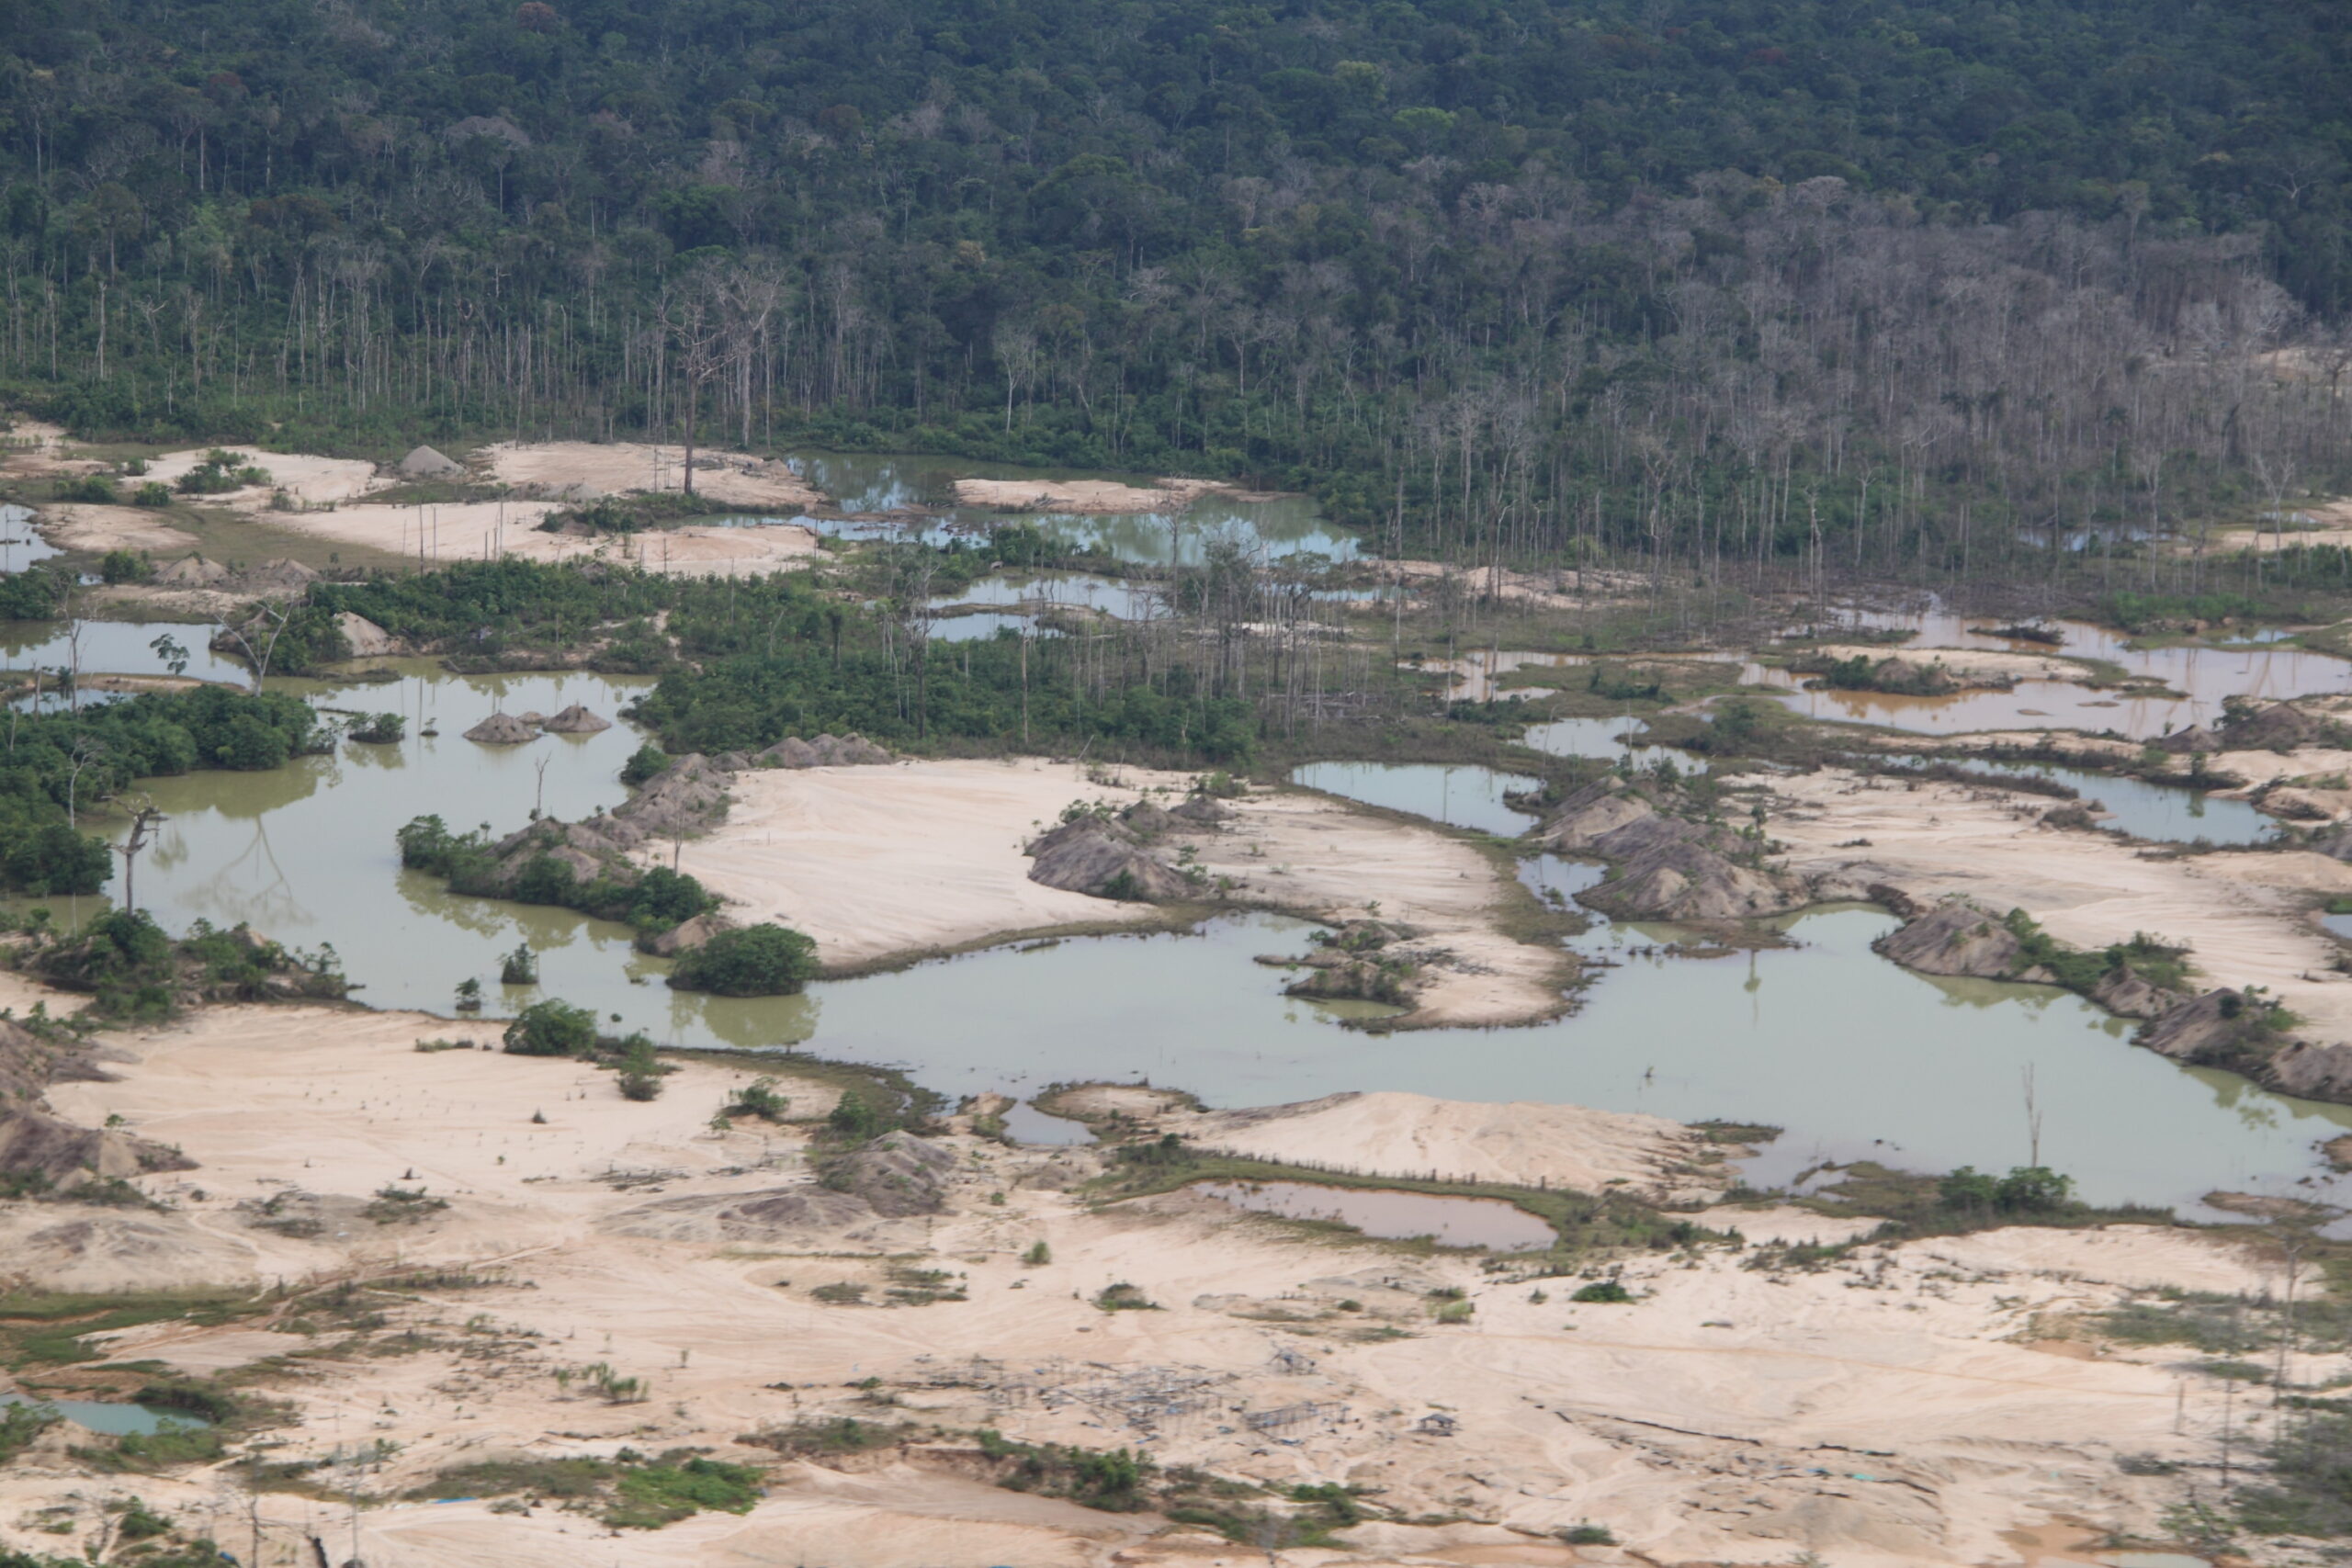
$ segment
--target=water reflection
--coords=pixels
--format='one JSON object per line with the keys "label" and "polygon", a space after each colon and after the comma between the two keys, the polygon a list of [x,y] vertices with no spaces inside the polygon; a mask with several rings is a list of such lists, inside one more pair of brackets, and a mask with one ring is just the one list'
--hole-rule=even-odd
{"label": "water reflection", "polygon": [[1407,812],[1436,821],[1513,838],[1533,825],[1533,818],[1503,803],[1505,793],[1529,793],[1541,787],[1542,780],[1474,765],[1358,762],[1319,762],[1294,769],[1291,783],[1388,809]]}

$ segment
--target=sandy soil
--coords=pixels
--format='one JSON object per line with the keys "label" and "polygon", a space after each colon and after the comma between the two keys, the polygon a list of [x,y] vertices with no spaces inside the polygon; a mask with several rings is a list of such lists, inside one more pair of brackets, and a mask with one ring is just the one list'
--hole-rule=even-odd
{"label": "sandy soil", "polygon": [[[469,465],[493,480],[554,495],[585,497],[626,491],[676,491],[684,488],[683,446],[629,443],[555,442],[492,445],[469,455]],[[722,449],[696,448],[695,491],[721,505],[797,513],[824,503],[826,497],[781,462]]]}
{"label": "sandy soil", "polygon": [[[393,481],[379,476],[375,465],[363,459],[340,459],[313,455],[267,452],[253,447],[226,447],[244,464],[263,468],[269,476],[269,483],[201,498],[208,504],[226,504],[241,511],[258,512],[268,510],[275,491],[310,505],[339,504],[354,501]],[[199,464],[212,448],[203,447],[164,454],[150,460],[146,479],[172,485]]]}
{"label": "sandy soil", "polygon": [[[1149,906],[1112,902],[1032,883],[1022,845],[1056,821],[1070,801],[1099,796],[1136,799],[1136,792],[1094,787],[1070,764],[1019,760],[913,761],[891,766],[760,771],[735,776],[728,821],[716,832],[684,844],[679,865],[737,907],[738,919],[781,920],[812,935],[827,965],[850,968],[1029,931],[1075,924],[1142,922],[1155,916]],[[669,845],[648,849],[648,863],[668,863]]]}
{"label": "sandy soil", "polygon": [[[1370,1526],[1349,1551],[1283,1553],[1294,1568],[1392,1562],[1576,1562],[1547,1532],[1597,1519],[1652,1561],[1780,1563],[1806,1550],[1838,1568],[2014,1562],[2001,1532],[2052,1523],[2149,1530],[2187,1480],[2122,1475],[2114,1456],[2143,1450],[2209,1467],[2223,1414],[2218,1388],[2192,1379],[2177,1436],[2178,1352],[2114,1352],[2051,1337],[2138,1283],[2235,1290],[2273,1284],[2260,1260],[2189,1231],[2005,1232],[1874,1250],[1813,1270],[1719,1250],[1623,1259],[1633,1306],[1568,1303],[1575,1281],[1489,1275],[1474,1258],[1330,1239],[1179,1194],[1099,1209],[1062,1189],[1100,1156],[949,1138],[956,1168],[944,1213],[831,1232],[666,1241],[636,1232],[662,1207],[808,1183],[797,1133],[716,1134],[702,1123],[730,1074],[691,1066],[650,1106],[628,1103],[592,1068],[473,1051],[414,1053],[413,1036],[490,1031],[413,1016],[238,1007],[129,1039],[121,1082],[60,1086],[64,1108],[180,1142],[200,1168],[151,1182],[175,1204],[143,1238],[80,1225],[126,1212],[17,1206],[159,1280],[236,1264],[238,1278],[330,1279],[366,1266],[465,1260],[503,1283],[395,1297],[381,1327],[351,1331],[308,1312],[125,1333],[113,1353],[214,1370],[294,1351],[254,1386],[295,1407],[273,1459],[315,1458],[382,1438],[390,1457],[352,1482],[388,1501],[445,1466],[479,1460],[700,1447],[757,1463],[739,1435],[820,1415],[937,1424],[949,1437],[863,1464],[778,1466],[755,1509],[619,1537],[560,1508],[494,1514],[486,1502],[363,1508],[356,1554],[408,1568],[599,1562],[706,1568],[828,1562],[912,1568],[1249,1562],[1256,1556],[1136,1516],[1103,1515],[978,1483],[979,1460],[956,1433],[988,1425],[1023,1440],[1131,1447],[1252,1482],[1370,1486],[1385,1509],[1461,1520],[1449,1527]],[[288,1190],[360,1197],[395,1180],[448,1197],[451,1208],[412,1226],[352,1222],[304,1241],[254,1229],[234,1201]],[[91,1488],[59,1440],[0,1472],[0,1545],[73,1553],[83,1537],[35,1534],[33,1512]],[[235,1468],[139,1479],[139,1494],[253,1558]],[[345,1554],[355,1525],[337,1506],[266,1494],[261,1568],[305,1563],[311,1529]],[[970,1299],[920,1307],[829,1306],[810,1293],[826,1282],[883,1282],[894,1261],[948,1270]],[[610,1405],[552,1372],[596,1361],[653,1383],[648,1403]],[[1086,1300],[1115,1280],[1134,1283],[1163,1310],[1102,1314]],[[1468,1323],[1435,1325],[1427,1292],[1444,1285],[1473,1304]],[[1311,1406],[1271,1437],[1240,1414]],[[1174,1385],[1197,1407],[1172,1416],[1143,1391]],[[1460,1422],[1453,1438],[1413,1429],[1431,1411]],[[1043,1238],[1052,1263],[1020,1261]]]}
{"label": "sandy soil", "polygon": [[953,481],[954,498],[963,505],[1014,511],[1109,515],[1165,513],[1183,510],[1205,495],[1240,495],[1237,488],[1216,481],[1188,479],[1160,479],[1154,487],[1140,487],[1102,480],[989,479],[967,478]]}
{"label": "sandy soil", "polygon": [[508,557],[544,561],[596,558],[630,561],[650,571],[697,575],[754,575],[805,565],[819,548],[814,530],[794,525],[738,527],[695,525],[602,537],[538,532],[537,524],[561,502],[511,500],[415,506],[366,503],[309,513],[262,512],[257,520],[293,532],[416,558],[421,548],[429,561]]}
{"label": "sandy soil", "polygon": [[[853,968],[1075,924],[1146,923],[1163,918],[1156,908],[1046,888],[1029,880],[1023,847],[1074,801],[1133,802],[1148,787],[1181,792],[1187,777],[1122,770],[1120,784],[1092,784],[1072,765],[1022,760],[912,761],[888,767],[763,771],[736,776],[729,821],[708,837],[684,844],[679,864],[753,919],[776,919],[810,933],[829,966]],[[1229,878],[1235,902],[1327,918],[1363,916],[1377,901],[1383,918],[1412,926],[1425,987],[1413,1022],[1498,1025],[1531,1021],[1563,1010],[1564,959],[1557,950],[1521,943],[1495,928],[1495,908],[1509,892],[1492,861],[1453,838],[1303,792],[1260,793],[1233,805],[1233,817],[1214,835],[1190,837],[1210,878]],[[669,856],[669,845],[644,851],[649,864]]]}
{"label": "sandy soil", "polygon": [[170,525],[153,511],[128,506],[105,506],[74,503],[46,506],[38,514],[37,525],[48,541],[64,549],[103,553],[114,549],[143,550],[159,555],[177,555],[195,549],[198,542],[194,536]]}
{"label": "sandy soil", "polygon": [[[2060,939],[2096,949],[2145,931],[2190,945],[2190,961],[2211,984],[2267,986],[2306,1021],[2307,1037],[2324,1042],[2352,1040],[2352,976],[2330,971],[2334,948],[2301,915],[2316,897],[2352,892],[2352,867],[2311,852],[2220,853],[2181,858],[2144,855],[2132,844],[2101,831],[2052,831],[2035,824],[2047,800],[1957,784],[1905,785],[1826,770],[1773,781],[1783,808],[1773,813],[1770,831],[1788,846],[1790,868],[1803,874],[1835,872],[1893,885],[1924,903],[1949,893],[1966,893],[1996,908],[2021,907]],[[1867,849],[1843,847],[1858,837],[1870,840]]]}
{"label": "sandy soil", "polygon": [[1720,1173],[1708,1179],[1697,1168],[1722,1152],[1700,1135],[1660,1117],[1527,1102],[1497,1105],[1438,1100],[1419,1094],[1385,1091],[1338,1095],[1299,1104],[1163,1121],[1197,1145],[1233,1152],[1389,1175],[1425,1175],[1532,1186],[1546,1184],[1591,1190],[1620,1184],[1664,1200],[1719,1191],[1725,1182]]}

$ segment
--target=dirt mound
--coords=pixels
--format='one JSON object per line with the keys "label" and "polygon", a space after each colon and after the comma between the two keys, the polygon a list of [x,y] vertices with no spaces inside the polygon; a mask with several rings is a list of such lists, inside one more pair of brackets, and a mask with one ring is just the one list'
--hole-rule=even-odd
{"label": "dirt mound", "polygon": [[93,1181],[131,1178],[155,1171],[195,1168],[195,1163],[165,1146],[117,1131],[86,1128],[69,1123],[35,1109],[0,1112],[0,1175],[41,1178],[51,1191],[68,1192]]}
{"label": "dirt mound", "polygon": [[2158,738],[2151,743],[2169,754],[2216,753],[2224,749],[2222,738],[2203,727],[2192,725],[2182,729]]}
{"label": "dirt mound", "polygon": [[[2284,1087],[2274,1075],[2279,1060],[2295,1043],[2283,1032],[2284,1015],[2275,1007],[2235,988],[2220,987],[2179,1003],[2141,1028],[2134,1042],[2187,1065],[2222,1067],[2275,1087]],[[2300,1053],[2295,1092],[2314,1098],[2340,1098],[2352,1084],[2352,1049],[2340,1046]],[[2326,1055],[2329,1050],[2344,1053],[2340,1059]]]}
{"label": "dirt mound", "polygon": [[1785,912],[1804,906],[1812,897],[1801,879],[1760,864],[1760,846],[1748,844],[1723,825],[1668,813],[1693,808],[1681,793],[1667,785],[1632,783],[1611,775],[1570,795],[1544,832],[1555,848],[1594,854],[1613,863],[1613,875],[1578,897],[1581,903],[1623,919],[1727,919]]}
{"label": "dirt mound", "polygon": [[698,833],[724,818],[727,808],[729,774],[704,756],[690,753],[678,759],[642,785],[637,795],[612,812],[613,817],[642,837]]}
{"label": "dirt mound", "polygon": [[546,732],[560,734],[594,734],[611,728],[612,722],[576,702],[543,722],[541,727]]}
{"label": "dirt mound", "polygon": [[1044,886],[1121,901],[1170,902],[1196,897],[1198,890],[1181,873],[1148,853],[1131,830],[1118,824],[1087,815],[1050,831],[1029,846],[1033,860],[1028,878]]}
{"label": "dirt mound", "polygon": [[1872,944],[1875,952],[1905,966],[1924,974],[2002,979],[2048,980],[2047,972],[2028,962],[2020,940],[2006,926],[2002,916],[1964,897],[1947,898]]}
{"label": "dirt mound", "polygon": [[516,716],[501,712],[496,712],[464,732],[464,739],[479,743],[492,745],[510,745],[526,743],[537,739],[537,732]]}
{"label": "dirt mound", "polygon": [[1167,814],[1186,823],[1200,826],[1212,826],[1224,821],[1232,816],[1232,812],[1207,795],[1194,795],[1170,809]]}
{"label": "dirt mound", "polygon": [[858,1196],[814,1186],[797,1186],[745,1193],[684,1196],[650,1202],[613,1214],[597,1226],[605,1233],[681,1242],[773,1242],[800,1239],[814,1232],[832,1235],[878,1217],[871,1205]]}
{"label": "dirt mound", "polygon": [[2332,743],[2341,738],[2341,727],[2311,714],[2290,703],[2258,704],[2244,698],[2225,698],[2221,737],[2226,749],[2239,750],[2264,750],[2290,751],[2305,745]]}
{"label": "dirt mound", "polygon": [[411,451],[397,465],[398,472],[404,477],[413,479],[453,478],[462,474],[463,470],[458,464],[429,446],[421,445]]}
{"label": "dirt mound", "polygon": [[269,560],[241,575],[238,585],[248,591],[267,594],[300,594],[320,579],[320,573],[311,568],[290,559],[281,558]]}
{"label": "dirt mound", "polygon": [[401,642],[380,626],[353,612],[339,613],[335,618],[336,626],[354,658],[374,657],[395,653],[401,650]]}
{"label": "dirt mound", "polygon": [[195,554],[161,568],[154,580],[159,585],[185,587],[212,586],[226,581],[232,575],[226,567]]}
{"label": "dirt mound", "polygon": [[721,914],[713,913],[695,917],[654,938],[650,944],[650,951],[657,955],[668,957],[700,947],[722,932],[738,929],[737,922]]}
{"label": "dirt mound", "polygon": [[854,734],[842,737],[821,735],[810,739],[787,738],[758,754],[759,760],[770,766],[791,769],[835,766],[882,765],[894,761],[892,754],[885,749]]}
{"label": "dirt mound", "polygon": [[1180,822],[1173,815],[1148,800],[1136,802],[1120,813],[1120,820],[1133,832],[1144,838],[1156,838],[1177,828]]}
{"label": "dirt mound", "polygon": [[893,1217],[940,1213],[945,1208],[945,1189],[957,1162],[951,1152],[913,1134],[896,1130],[830,1162],[822,1179],[827,1190],[858,1199],[881,1216]]}

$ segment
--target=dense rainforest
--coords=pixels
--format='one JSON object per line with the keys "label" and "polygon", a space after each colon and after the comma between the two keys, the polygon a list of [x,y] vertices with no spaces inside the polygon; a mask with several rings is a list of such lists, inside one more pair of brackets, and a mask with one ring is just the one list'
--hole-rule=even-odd
{"label": "dense rainforest", "polygon": [[1636,558],[1716,573],[1774,561],[1965,572],[2101,532],[2272,511],[2345,478],[2352,19],[2324,0],[0,0],[0,395],[85,434],[378,448],[476,433],[675,435],[690,414],[736,442],[930,450],[1120,469],[1203,471],[1314,489],[1340,517],[1457,559]]}

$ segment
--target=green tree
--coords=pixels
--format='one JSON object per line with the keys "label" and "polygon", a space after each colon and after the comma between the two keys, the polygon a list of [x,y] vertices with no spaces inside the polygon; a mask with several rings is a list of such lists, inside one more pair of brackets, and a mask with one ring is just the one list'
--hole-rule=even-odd
{"label": "green tree", "polygon": [[718,933],[680,956],[668,980],[673,987],[733,997],[772,996],[797,993],[820,972],[813,941],[803,933],[784,926],[766,923]]}
{"label": "green tree", "polygon": [[503,1035],[503,1048],[508,1053],[530,1055],[583,1055],[595,1045],[595,1014],[587,1009],[569,1005],[553,998],[528,1006],[510,1023]]}

